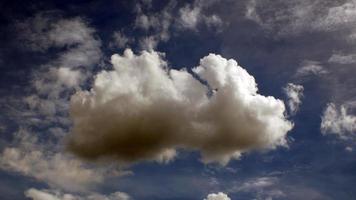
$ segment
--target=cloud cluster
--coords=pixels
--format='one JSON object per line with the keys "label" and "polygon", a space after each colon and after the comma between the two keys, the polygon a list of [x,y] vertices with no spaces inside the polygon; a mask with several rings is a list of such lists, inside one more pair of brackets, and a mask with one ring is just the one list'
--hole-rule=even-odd
{"label": "cloud cluster", "polygon": [[292,115],[295,115],[296,113],[299,109],[300,104],[302,103],[301,100],[303,96],[303,92],[304,88],[302,85],[297,85],[292,83],[288,83],[286,87],[284,88],[283,89],[288,99],[288,104],[289,110]]}
{"label": "cloud cluster", "polygon": [[342,104],[338,110],[337,106],[333,103],[329,103],[326,108],[323,114],[322,119],[321,126],[321,130],[323,134],[335,134],[339,136],[343,139],[352,138],[353,138],[356,131],[356,116],[348,113],[347,110],[347,106],[343,105]]}
{"label": "cloud cluster", "polygon": [[286,134],[292,127],[292,123],[285,119],[285,107],[283,102],[270,96],[266,97],[257,93],[258,89],[254,78],[233,59],[228,60],[218,55],[210,54],[200,60],[200,65],[192,69],[196,75],[190,73],[185,69],[178,70],[170,69],[160,53],[143,51],[141,55],[136,55],[128,48],[123,55],[113,55],[111,61],[114,69],[110,71],[103,71],[96,75],[92,89],[88,91],[81,91],[72,96],[70,114],[74,124],[72,132],[68,139],[68,148],[74,153],[84,158],[93,159],[108,157],[113,157],[120,161],[129,162],[144,160],[152,160],[169,161],[175,157],[177,148],[182,148],[187,150],[200,151],[204,162],[218,162],[225,164],[232,158],[238,158],[241,153],[256,149],[272,149],[278,146],[286,146]]}
{"label": "cloud cluster", "polygon": [[217,193],[213,193],[208,195],[204,200],[231,200],[227,195],[221,192]]}
{"label": "cloud cluster", "polygon": [[94,194],[96,193],[92,194],[86,196],[80,195],[67,194],[67,193],[64,194],[58,191],[44,190],[40,190],[32,188],[31,188],[26,191],[25,192],[25,196],[33,200],[129,200],[131,199],[129,195],[125,193],[121,192],[116,192],[108,195]]}

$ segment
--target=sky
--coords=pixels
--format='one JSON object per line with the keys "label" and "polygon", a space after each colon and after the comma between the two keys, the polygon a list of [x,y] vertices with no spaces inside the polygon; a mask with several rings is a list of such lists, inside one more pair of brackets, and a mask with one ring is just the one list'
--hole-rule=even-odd
{"label": "sky", "polygon": [[273,0],[201,0],[73,1],[10,1],[2,0],[0,7],[0,199],[7,200],[275,200],[283,199],[340,200],[356,199],[356,78],[356,0],[299,0],[295,1]]}

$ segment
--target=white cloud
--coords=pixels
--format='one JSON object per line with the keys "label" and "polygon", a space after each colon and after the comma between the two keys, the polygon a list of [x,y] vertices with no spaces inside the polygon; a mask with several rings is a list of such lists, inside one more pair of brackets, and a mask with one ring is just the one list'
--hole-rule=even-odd
{"label": "white cloud", "polygon": [[307,61],[309,60],[302,62],[302,67],[298,68],[296,74],[297,77],[302,77],[312,75],[321,75],[326,74],[329,72],[319,63],[321,62],[313,61]]}
{"label": "white cloud", "polygon": [[219,16],[215,15],[216,14],[210,15],[208,15],[203,12],[204,8],[209,6],[213,3],[212,2],[195,1],[191,4],[188,4],[185,6],[179,9],[179,15],[178,24],[184,29],[186,29],[197,30],[197,26],[201,24],[205,24],[209,26],[211,26],[215,28],[219,28],[223,25],[222,21]]}
{"label": "white cloud", "polygon": [[91,76],[91,72],[94,66],[100,62],[102,54],[101,51],[101,42],[95,36],[95,30],[88,25],[83,19],[79,18],[59,19],[43,14],[37,14],[34,18],[30,18],[17,24],[20,37],[24,44],[32,50],[45,52],[51,48],[58,50],[56,57],[45,64],[32,71],[29,89],[33,93],[28,97],[24,97],[24,103],[29,105],[29,110],[33,116],[37,116],[41,115],[46,117],[45,121],[55,123],[67,121],[63,119],[67,117],[68,103],[70,94],[87,80]]}
{"label": "white cloud", "polygon": [[200,65],[192,69],[202,80],[206,81],[209,87],[203,84],[184,69],[178,70],[169,69],[161,54],[153,51],[149,52],[144,51],[141,55],[134,55],[132,51],[128,49],[121,55],[113,55],[111,61],[113,65],[113,70],[100,72],[96,76],[91,90],[78,92],[71,99],[71,115],[74,124],[73,131],[69,139],[69,147],[71,151],[85,158],[92,159],[103,157],[113,157],[121,161],[130,162],[144,160],[157,160],[157,158],[173,159],[176,148],[200,151],[203,157],[204,162],[219,162],[225,165],[231,158],[238,158],[241,153],[255,149],[272,149],[276,147],[286,145],[286,134],[292,127],[291,122],[287,121],[284,115],[285,107],[283,102],[270,96],[266,97],[257,93],[257,86],[254,78],[249,74],[232,59],[228,60],[218,55],[210,54],[200,60]]}
{"label": "white cloud", "polygon": [[130,43],[134,41],[134,39],[132,38],[127,37],[125,34],[120,31],[116,31],[115,33],[114,31],[112,38],[113,36],[113,42],[110,42],[109,46],[110,45],[112,47],[116,47],[123,48],[127,47]]}
{"label": "white cloud", "polygon": [[147,35],[145,35],[139,39],[138,39],[141,49],[146,50],[151,50],[155,49],[157,45],[161,42],[165,42],[169,40],[171,36],[171,30],[185,31],[188,30],[197,31],[199,25],[205,25],[215,31],[218,32],[222,30],[223,22],[220,17],[216,14],[207,14],[205,10],[208,7],[212,5],[216,1],[200,1],[198,0],[191,3],[186,4],[182,7],[178,7],[177,1],[169,1],[165,7],[161,10],[159,12],[150,10],[152,7],[144,3],[142,4],[138,4],[136,8],[137,15],[135,21],[135,27],[140,29],[146,31]]}
{"label": "white cloud", "polygon": [[318,0],[314,1],[308,0],[295,2],[287,1],[281,1],[259,0],[261,1],[250,0],[246,5],[246,10],[245,17],[254,21],[267,30],[275,32],[280,36],[287,35],[296,35],[304,32],[319,31],[336,31],[342,29],[355,30],[356,12],[356,0],[350,0],[342,2],[328,1]]}
{"label": "white cloud", "polygon": [[349,64],[356,63],[356,55],[354,54],[346,55],[338,54],[334,54],[329,58],[328,62],[332,63],[345,64]]}
{"label": "white cloud", "polygon": [[251,179],[246,181],[241,184],[237,184],[231,189],[230,190],[231,193],[252,193],[255,198],[253,199],[260,200],[270,200],[276,198],[287,197],[286,192],[282,190],[283,187],[280,186],[279,179],[275,177],[271,177],[267,176],[268,177],[259,177]]}
{"label": "white cloud", "polygon": [[25,192],[25,196],[33,200],[129,200],[131,199],[129,195],[125,193],[121,192],[117,192],[107,195],[97,194],[95,193],[87,195],[79,195],[63,193],[59,191],[47,190],[40,190],[32,188],[31,188],[26,191]]}
{"label": "white cloud", "polygon": [[216,194],[214,193],[208,195],[204,200],[231,200],[227,195],[221,192],[217,193]]}
{"label": "white cloud", "polygon": [[347,106],[345,105],[341,105],[338,109],[337,106],[333,103],[329,103],[326,108],[323,114],[322,119],[321,126],[321,130],[323,134],[335,134],[339,136],[340,138],[344,139],[353,138],[355,133],[356,133],[356,116],[348,113]]}
{"label": "white cloud", "polygon": [[321,18],[319,21],[319,27],[325,29],[333,29],[338,28],[342,25],[353,26],[356,21],[356,1],[354,0],[349,0],[343,3],[343,4],[332,7],[328,9],[328,12],[325,18]]}
{"label": "white cloud", "polygon": [[38,142],[37,137],[30,135],[27,130],[22,129],[17,133],[15,135],[17,141],[13,146],[4,148],[0,155],[0,169],[17,172],[44,182],[48,184],[52,187],[60,188],[65,190],[74,191],[83,191],[91,186],[101,182],[106,175],[119,175],[120,173],[110,169],[100,168],[95,169],[70,155],[58,152],[56,144],[48,144],[44,145]]}
{"label": "white cloud", "polygon": [[63,67],[77,67],[81,66],[90,67],[96,64],[101,57],[101,49],[100,51],[101,42],[94,37],[96,31],[89,26],[84,20],[80,18],[58,19],[54,19],[53,17],[42,14],[38,14],[34,18],[30,18],[23,22],[17,24],[20,38],[25,46],[29,47],[32,51],[45,51],[52,47],[69,47],[67,51],[59,55],[57,59],[53,61],[52,65]]}
{"label": "white cloud", "polygon": [[191,8],[190,6],[186,6],[180,9],[180,22],[182,26],[186,28],[195,29],[200,19],[200,13],[201,11],[199,7],[195,7]]}
{"label": "white cloud", "polygon": [[238,189],[240,191],[245,191],[258,190],[270,187],[275,185],[278,180],[277,178],[273,177],[258,177],[260,178],[252,179],[243,183]]}
{"label": "white cloud", "polygon": [[301,100],[303,96],[303,92],[304,88],[302,85],[297,85],[292,83],[288,83],[286,87],[283,88],[284,91],[288,99],[288,106],[291,114],[294,115],[299,109],[299,107],[302,102]]}

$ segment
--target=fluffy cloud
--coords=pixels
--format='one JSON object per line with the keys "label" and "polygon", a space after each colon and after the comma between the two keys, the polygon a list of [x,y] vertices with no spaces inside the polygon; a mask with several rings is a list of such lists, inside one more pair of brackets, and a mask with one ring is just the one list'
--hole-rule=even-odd
{"label": "fluffy cloud", "polygon": [[203,199],[206,200],[231,200],[227,195],[221,192],[217,193],[216,194],[214,193],[208,195],[207,198]]}
{"label": "fluffy cloud", "polygon": [[283,102],[270,96],[266,97],[257,93],[258,89],[254,78],[233,59],[228,60],[218,55],[210,54],[200,60],[200,65],[192,69],[200,79],[183,69],[179,70],[170,69],[160,53],[143,51],[141,55],[134,55],[132,51],[128,49],[121,55],[113,55],[111,61],[114,69],[110,71],[103,71],[96,75],[92,89],[88,91],[81,91],[72,96],[70,113],[74,124],[72,133],[69,137],[68,148],[77,155],[89,159],[96,159],[104,157],[113,157],[120,161],[129,162],[144,160],[155,160],[168,161],[174,158],[177,147],[201,152],[204,162],[218,162],[225,164],[232,158],[238,158],[241,153],[255,149],[272,149],[278,146],[286,146],[286,133],[292,128],[292,124],[284,118],[285,107]]}
{"label": "fluffy cloud", "polygon": [[354,137],[354,133],[356,132],[356,116],[354,115],[348,114],[346,105],[341,105],[339,109],[337,107],[334,103],[329,103],[326,108],[323,114],[322,119],[321,126],[321,130],[323,134],[336,134],[342,138],[345,139],[352,137]]}
{"label": "fluffy cloud", "polygon": [[116,192],[109,195],[93,194],[91,194],[86,196],[82,196],[70,194],[64,194],[58,191],[44,190],[40,190],[32,188],[25,192],[25,196],[33,200],[129,200],[131,199],[129,195],[125,193],[121,192]]}
{"label": "fluffy cloud", "polygon": [[299,107],[302,102],[301,101],[302,96],[303,98],[303,93],[304,87],[301,85],[297,85],[292,83],[288,83],[286,87],[284,88],[283,89],[288,99],[288,106],[291,114],[294,115],[299,109]]}

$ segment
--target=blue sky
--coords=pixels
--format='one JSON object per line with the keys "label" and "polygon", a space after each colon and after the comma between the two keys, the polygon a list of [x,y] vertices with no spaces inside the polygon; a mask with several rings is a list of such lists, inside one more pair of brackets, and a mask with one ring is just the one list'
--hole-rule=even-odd
{"label": "blue sky", "polygon": [[199,200],[236,200],[355,199],[356,167],[355,151],[356,117],[356,67],[356,0],[325,1],[319,0],[290,1],[252,0],[231,1],[207,0],[177,1],[142,0],[138,1],[2,1],[0,19],[0,113],[0,198],[6,200],[142,200],[172,200],[176,199]]}

